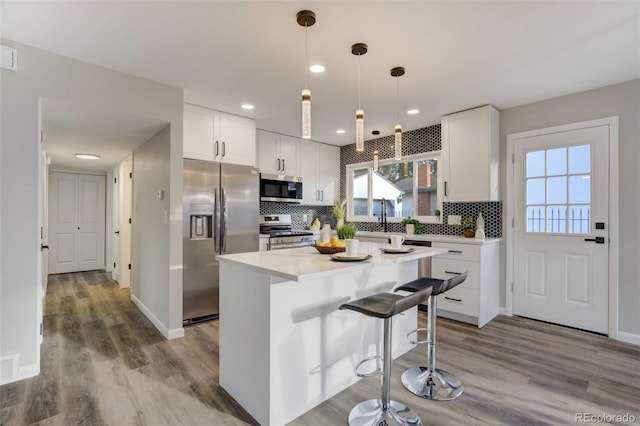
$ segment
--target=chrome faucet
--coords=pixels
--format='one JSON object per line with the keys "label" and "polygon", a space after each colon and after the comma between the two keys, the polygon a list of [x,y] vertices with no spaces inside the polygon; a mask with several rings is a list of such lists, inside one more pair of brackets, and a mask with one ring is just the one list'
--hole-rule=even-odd
{"label": "chrome faucet", "polygon": [[381,198],[381,214],[379,218],[378,217],[379,222],[383,225],[383,228],[384,232],[388,232],[387,221],[386,206],[386,202],[385,198]]}

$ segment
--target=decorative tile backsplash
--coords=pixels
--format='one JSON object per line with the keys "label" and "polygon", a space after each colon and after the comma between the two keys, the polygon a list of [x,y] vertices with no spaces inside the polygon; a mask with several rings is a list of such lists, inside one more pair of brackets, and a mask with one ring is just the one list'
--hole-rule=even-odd
{"label": "decorative tile backsplash", "polygon": [[[485,222],[485,237],[496,238],[501,237],[502,225],[502,201],[486,202],[443,202],[442,223],[421,223],[421,234],[462,235],[462,230],[447,224],[447,216],[452,215],[459,215],[463,218],[469,216],[476,220],[481,211]],[[371,161],[374,149],[378,149],[380,159],[394,158],[394,136],[389,136],[365,141],[365,149],[362,153],[355,150],[355,144],[340,147],[340,197],[345,198],[346,165]],[[291,214],[294,229],[306,229],[316,217],[323,223],[329,222],[335,229],[335,218],[331,215],[331,206],[304,206],[296,204],[260,202],[260,214]],[[424,128],[403,132],[403,156],[441,150],[441,128],[440,123]],[[357,229],[365,231],[382,231],[382,225],[378,223],[366,222],[356,222]],[[388,232],[405,233],[405,226],[399,223],[388,223]],[[307,221],[302,219],[306,213]]]}

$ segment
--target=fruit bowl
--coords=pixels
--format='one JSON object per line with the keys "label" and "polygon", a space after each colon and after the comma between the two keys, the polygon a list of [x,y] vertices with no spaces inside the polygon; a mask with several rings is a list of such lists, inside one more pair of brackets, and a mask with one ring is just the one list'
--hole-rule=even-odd
{"label": "fruit bowl", "polygon": [[346,247],[332,246],[320,246],[314,245],[311,247],[314,247],[319,253],[324,254],[334,254],[346,251]]}

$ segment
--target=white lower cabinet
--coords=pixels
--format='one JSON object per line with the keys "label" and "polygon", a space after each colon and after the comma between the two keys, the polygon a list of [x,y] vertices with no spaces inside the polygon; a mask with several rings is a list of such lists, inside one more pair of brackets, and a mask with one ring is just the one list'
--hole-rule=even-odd
{"label": "white lower cabinet", "polygon": [[468,272],[467,279],[460,285],[438,296],[438,315],[453,319],[471,323],[481,328],[499,313],[499,279],[499,242],[480,244],[450,243],[433,242],[431,247],[447,248],[450,252],[432,258],[432,269],[431,276],[435,278],[447,279],[459,273]]}
{"label": "white lower cabinet", "polygon": [[267,235],[260,235],[259,238],[259,251],[269,251],[269,238],[271,238]]}

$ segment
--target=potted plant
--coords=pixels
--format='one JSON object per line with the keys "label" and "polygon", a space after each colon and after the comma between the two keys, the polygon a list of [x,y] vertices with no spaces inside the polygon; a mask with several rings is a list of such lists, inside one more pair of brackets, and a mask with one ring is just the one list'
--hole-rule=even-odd
{"label": "potted plant", "polygon": [[439,221],[441,220],[441,211],[439,209],[435,209],[434,213],[438,222]]}
{"label": "potted plant", "polygon": [[332,208],[332,213],[336,218],[337,222],[336,223],[336,229],[344,225],[344,220],[346,213],[346,199],[345,199],[341,201],[336,201],[336,202]]}
{"label": "potted plant", "polygon": [[354,223],[346,223],[336,229],[337,234],[338,238],[344,240],[349,239],[353,239],[356,233],[357,229]]}
{"label": "potted plant", "polygon": [[415,234],[419,233],[421,229],[421,225],[419,221],[409,216],[409,217],[403,219],[401,223],[406,226],[406,233],[409,234]]}
{"label": "potted plant", "polygon": [[460,225],[459,226],[463,231],[463,235],[468,238],[470,238],[474,237],[475,233],[474,227],[475,229],[474,221],[472,217],[466,217],[464,218],[463,218]]}

